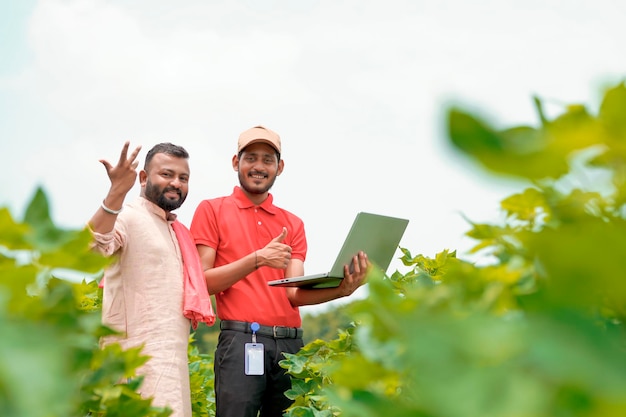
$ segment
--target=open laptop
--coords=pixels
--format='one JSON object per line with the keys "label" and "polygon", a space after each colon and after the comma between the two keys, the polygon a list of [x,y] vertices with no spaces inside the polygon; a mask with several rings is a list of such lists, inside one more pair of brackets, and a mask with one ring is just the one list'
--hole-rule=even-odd
{"label": "open laptop", "polygon": [[408,224],[408,220],[404,219],[363,212],[359,212],[356,217],[337,257],[329,272],[281,279],[267,282],[271,286],[294,286],[312,288],[326,288],[337,287],[343,278],[344,265],[351,265],[353,257],[361,250],[365,252],[373,266],[385,273],[390,263]]}

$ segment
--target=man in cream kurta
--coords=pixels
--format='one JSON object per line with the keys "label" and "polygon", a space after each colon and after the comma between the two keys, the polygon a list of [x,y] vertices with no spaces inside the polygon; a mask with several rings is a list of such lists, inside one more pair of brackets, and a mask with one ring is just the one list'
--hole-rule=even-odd
{"label": "man in cream kurta", "polygon": [[[187,350],[191,321],[184,316],[184,266],[180,246],[172,225],[177,216],[170,212],[181,206],[187,195],[189,174],[188,153],[184,148],[168,143],[157,144],[147,153],[144,168],[139,173],[141,191],[138,199],[122,208],[125,196],[135,183],[138,163],[136,159],[141,146],[128,155],[129,142],[126,142],[115,167],[105,160],[101,160],[111,181],[111,186],[101,205],[88,223],[94,237],[94,248],[106,255],[117,257],[116,261],[108,267],[103,278],[104,292],[102,314],[103,323],[121,333],[102,340],[103,344],[119,342],[123,348],[143,346],[142,353],[151,357],[137,372],[145,378],[138,390],[144,398],[153,397],[153,405],[161,407],[167,406],[173,410],[172,417],[192,417]],[[199,269],[199,260],[195,251]]]}
{"label": "man in cream kurta", "polygon": [[178,242],[171,225],[176,216],[172,213],[166,214],[164,210],[141,196],[136,201],[126,206],[118,217],[114,231],[106,234],[93,233],[99,250],[106,254],[118,253],[119,260],[105,271],[102,316],[103,323],[124,334],[120,337],[108,337],[103,343],[119,342],[124,349],[144,345],[142,353],[152,358],[137,371],[145,377],[139,391],[146,397],[154,397],[153,405],[172,407],[175,411],[174,416],[191,416],[188,362],[187,351],[190,323],[182,314],[183,294],[183,266]]}

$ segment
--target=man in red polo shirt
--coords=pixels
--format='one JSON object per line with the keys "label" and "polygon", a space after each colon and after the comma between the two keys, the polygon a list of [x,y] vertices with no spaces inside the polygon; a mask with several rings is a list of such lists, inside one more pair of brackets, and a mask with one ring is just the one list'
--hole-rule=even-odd
{"label": "man in red polo shirt", "polygon": [[240,185],[235,187],[232,195],[202,201],[197,207],[190,227],[201,258],[209,292],[215,295],[221,330],[214,360],[217,417],[258,417],[280,417],[291,402],[283,393],[291,387],[290,378],[278,364],[283,352],[296,353],[303,347],[299,306],[317,304],[350,295],[363,283],[369,263],[366,254],[360,252],[353,262],[355,266],[351,273],[346,265],[341,285],[335,288],[313,289],[270,287],[267,281],[303,275],[307,246],[303,221],[295,215],[273,204],[273,198],[269,191],[284,168],[284,162],[281,158],[281,142],[278,134],[262,126],[257,126],[243,132],[238,139],[238,150],[232,159],[233,169],[237,172]]}

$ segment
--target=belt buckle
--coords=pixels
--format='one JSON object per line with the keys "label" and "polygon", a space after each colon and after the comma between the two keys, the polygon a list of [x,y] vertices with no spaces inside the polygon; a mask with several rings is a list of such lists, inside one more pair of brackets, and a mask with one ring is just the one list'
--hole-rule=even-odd
{"label": "belt buckle", "polygon": [[272,329],[273,333],[273,337],[276,338],[277,338],[277,330],[278,326],[275,325],[275,327],[274,325]]}

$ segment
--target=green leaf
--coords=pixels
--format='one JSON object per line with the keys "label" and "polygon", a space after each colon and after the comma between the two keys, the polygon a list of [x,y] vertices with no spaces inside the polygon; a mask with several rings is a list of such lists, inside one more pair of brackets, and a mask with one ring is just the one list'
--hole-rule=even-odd
{"label": "green leaf", "polygon": [[599,117],[606,129],[611,135],[612,139],[623,143],[620,149],[624,149],[624,143],[626,140],[626,122],[624,115],[626,112],[626,85],[622,83],[609,89],[605,94],[600,107]]}
{"label": "green leaf", "polygon": [[3,247],[10,250],[24,250],[31,249],[32,245],[24,238],[31,230],[27,224],[19,224],[15,222],[7,208],[0,208],[0,229],[2,232],[0,235],[0,249]]}
{"label": "green leaf", "polygon": [[537,234],[527,236],[526,244],[531,254],[535,256],[541,268],[542,274],[547,281],[546,289],[555,303],[586,308],[597,304],[603,298],[609,299],[619,304],[626,304],[626,284],[620,271],[626,270],[626,259],[623,255],[623,249],[626,245],[626,221],[616,218],[610,223],[599,220],[588,219],[565,223],[557,229],[548,228]]}
{"label": "green leaf", "polygon": [[69,269],[77,271],[83,271],[90,275],[101,271],[104,267],[112,262],[112,258],[106,258],[100,254],[90,249],[90,244],[93,239],[91,234],[88,229],[84,229],[78,232],[68,232],[64,234],[64,242],[57,246],[51,247],[49,251],[42,252],[38,261],[42,264],[54,268],[60,268]]}
{"label": "green leaf", "polygon": [[46,194],[40,186],[36,191],[27,208],[23,221],[31,227],[34,233],[28,237],[32,245],[43,250],[48,250],[55,247],[66,240],[66,232],[56,227],[51,219],[49,211],[49,206]]}
{"label": "green leaf", "polygon": [[499,132],[480,119],[458,109],[453,108],[448,111],[448,135],[453,145],[463,152],[475,158],[486,168],[500,174],[532,179],[557,178],[569,171],[566,158],[571,151],[578,148],[574,146],[564,148],[560,146],[553,146],[554,135],[549,135],[546,130],[537,130],[533,128],[522,126],[505,129]]}
{"label": "green leaf", "polygon": [[550,210],[544,196],[539,189],[531,188],[527,188],[522,193],[513,195],[501,201],[501,207],[509,216],[513,216],[519,220],[534,221],[539,215],[550,215]]}

